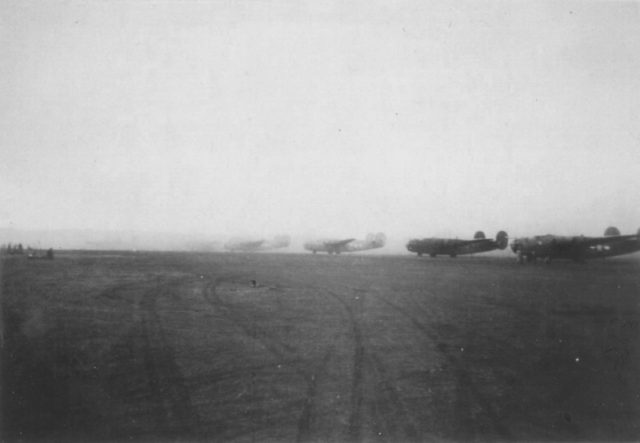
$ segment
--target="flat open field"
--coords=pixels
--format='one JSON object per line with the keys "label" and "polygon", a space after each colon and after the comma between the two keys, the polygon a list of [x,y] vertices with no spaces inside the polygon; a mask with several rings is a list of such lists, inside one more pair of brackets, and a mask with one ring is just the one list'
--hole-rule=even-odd
{"label": "flat open field", "polygon": [[412,256],[251,254],[123,253],[59,253],[52,262],[9,257],[2,260],[2,436],[4,440],[101,441],[277,441],[384,442],[466,440],[639,440],[640,436],[640,264],[639,256],[578,264],[567,262],[520,266],[512,259],[487,256],[429,259]]}

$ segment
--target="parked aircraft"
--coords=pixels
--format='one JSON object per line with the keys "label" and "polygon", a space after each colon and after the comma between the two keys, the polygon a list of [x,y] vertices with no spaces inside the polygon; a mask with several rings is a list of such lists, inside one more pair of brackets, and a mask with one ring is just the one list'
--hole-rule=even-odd
{"label": "parked aircraft", "polygon": [[453,258],[459,255],[484,252],[499,249],[505,249],[508,244],[508,234],[504,231],[498,232],[495,240],[485,238],[485,234],[481,231],[477,231],[474,236],[473,240],[448,239],[442,238],[436,238],[414,239],[409,241],[406,247],[410,252],[414,252],[421,256],[428,253],[432,258],[438,255],[448,255]]}
{"label": "parked aircraft", "polygon": [[605,230],[603,237],[568,236],[558,236],[549,234],[524,238],[518,238],[513,241],[511,247],[513,251],[517,256],[519,263],[535,261],[539,258],[544,259],[547,263],[554,259],[571,259],[575,261],[582,262],[587,259],[620,255],[640,251],[640,228],[636,234],[620,236],[620,231],[615,227],[610,227]]}
{"label": "parked aircraft", "polygon": [[261,239],[259,240],[254,240],[232,239],[225,244],[225,249],[234,252],[255,252],[288,247],[290,243],[290,236],[277,236],[270,240]]}
{"label": "parked aircraft", "polygon": [[386,243],[386,237],[384,233],[379,233],[375,234],[368,234],[364,240],[358,240],[351,238],[339,240],[340,239],[325,239],[306,242],[304,248],[315,253],[319,251],[331,254],[339,254],[343,252],[352,252],[361,251],[378,248],[382,248]]}

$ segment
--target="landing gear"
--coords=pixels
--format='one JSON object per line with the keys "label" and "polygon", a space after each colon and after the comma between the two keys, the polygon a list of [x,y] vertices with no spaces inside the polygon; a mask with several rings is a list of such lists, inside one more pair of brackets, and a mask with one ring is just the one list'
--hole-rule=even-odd
{"label": "landing gear", "polygon": [[532,262],[536,261],[536,258],[535,253],[523,253],[520,249],[517,253],[517,262],[522,265],[525,261],[529,263]]}
{"label": "landing gear", "polygon": [[433,253],[431,253],[429,254],[431,258],[435,258],[437,254]]}
{"label": "landing gear", "polygon": [[452,258],[456,258],[457,256],[457,254],[453,253],[452,252],[449,256]]}

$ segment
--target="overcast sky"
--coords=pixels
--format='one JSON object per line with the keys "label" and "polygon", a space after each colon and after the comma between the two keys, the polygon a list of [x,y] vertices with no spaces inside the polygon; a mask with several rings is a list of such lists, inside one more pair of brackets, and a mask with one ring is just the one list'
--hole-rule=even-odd
{"label": "overcast sky", "polygon": [[465,238],[480,228],[492,237],[501,228],[512,236],[548,233],[599,235],[612,223],[628,234],[640,226],[640,2],[437,1],[255,1],[103,1],[39,2],[3,1],[0,5],[0,227],[44,229],[72,228],[200,233],[210,235],[364,236],[369,231],[385,231],[390,239],[447,235]]}

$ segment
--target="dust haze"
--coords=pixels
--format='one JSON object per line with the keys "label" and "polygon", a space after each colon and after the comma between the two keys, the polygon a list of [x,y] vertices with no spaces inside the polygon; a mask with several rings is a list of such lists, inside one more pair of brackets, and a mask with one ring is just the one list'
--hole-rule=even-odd
{"label": "dust haze", "polygon": [[28,3],[9,1],[0,5],[1,106],[0,157],[0,226],[5,232],[67,233],[69,240],[91,248],[102,242],[161,241],[171,245],[215,244],[231,237],[264,238],[287,233],[297,248],[308,238],[333,236],[363,238],[369,232],[386,232],[390,250],[400,250],[408,238],[441,235],[468,238],[478,229],[492,236],[503,228],[510,236],[546,233],[600,235],[610,224],[629,234],[640,226],[639,129],[636,118],[640,113],[640,16],[636,2],[357,2],[108,2],[56,2]]}

